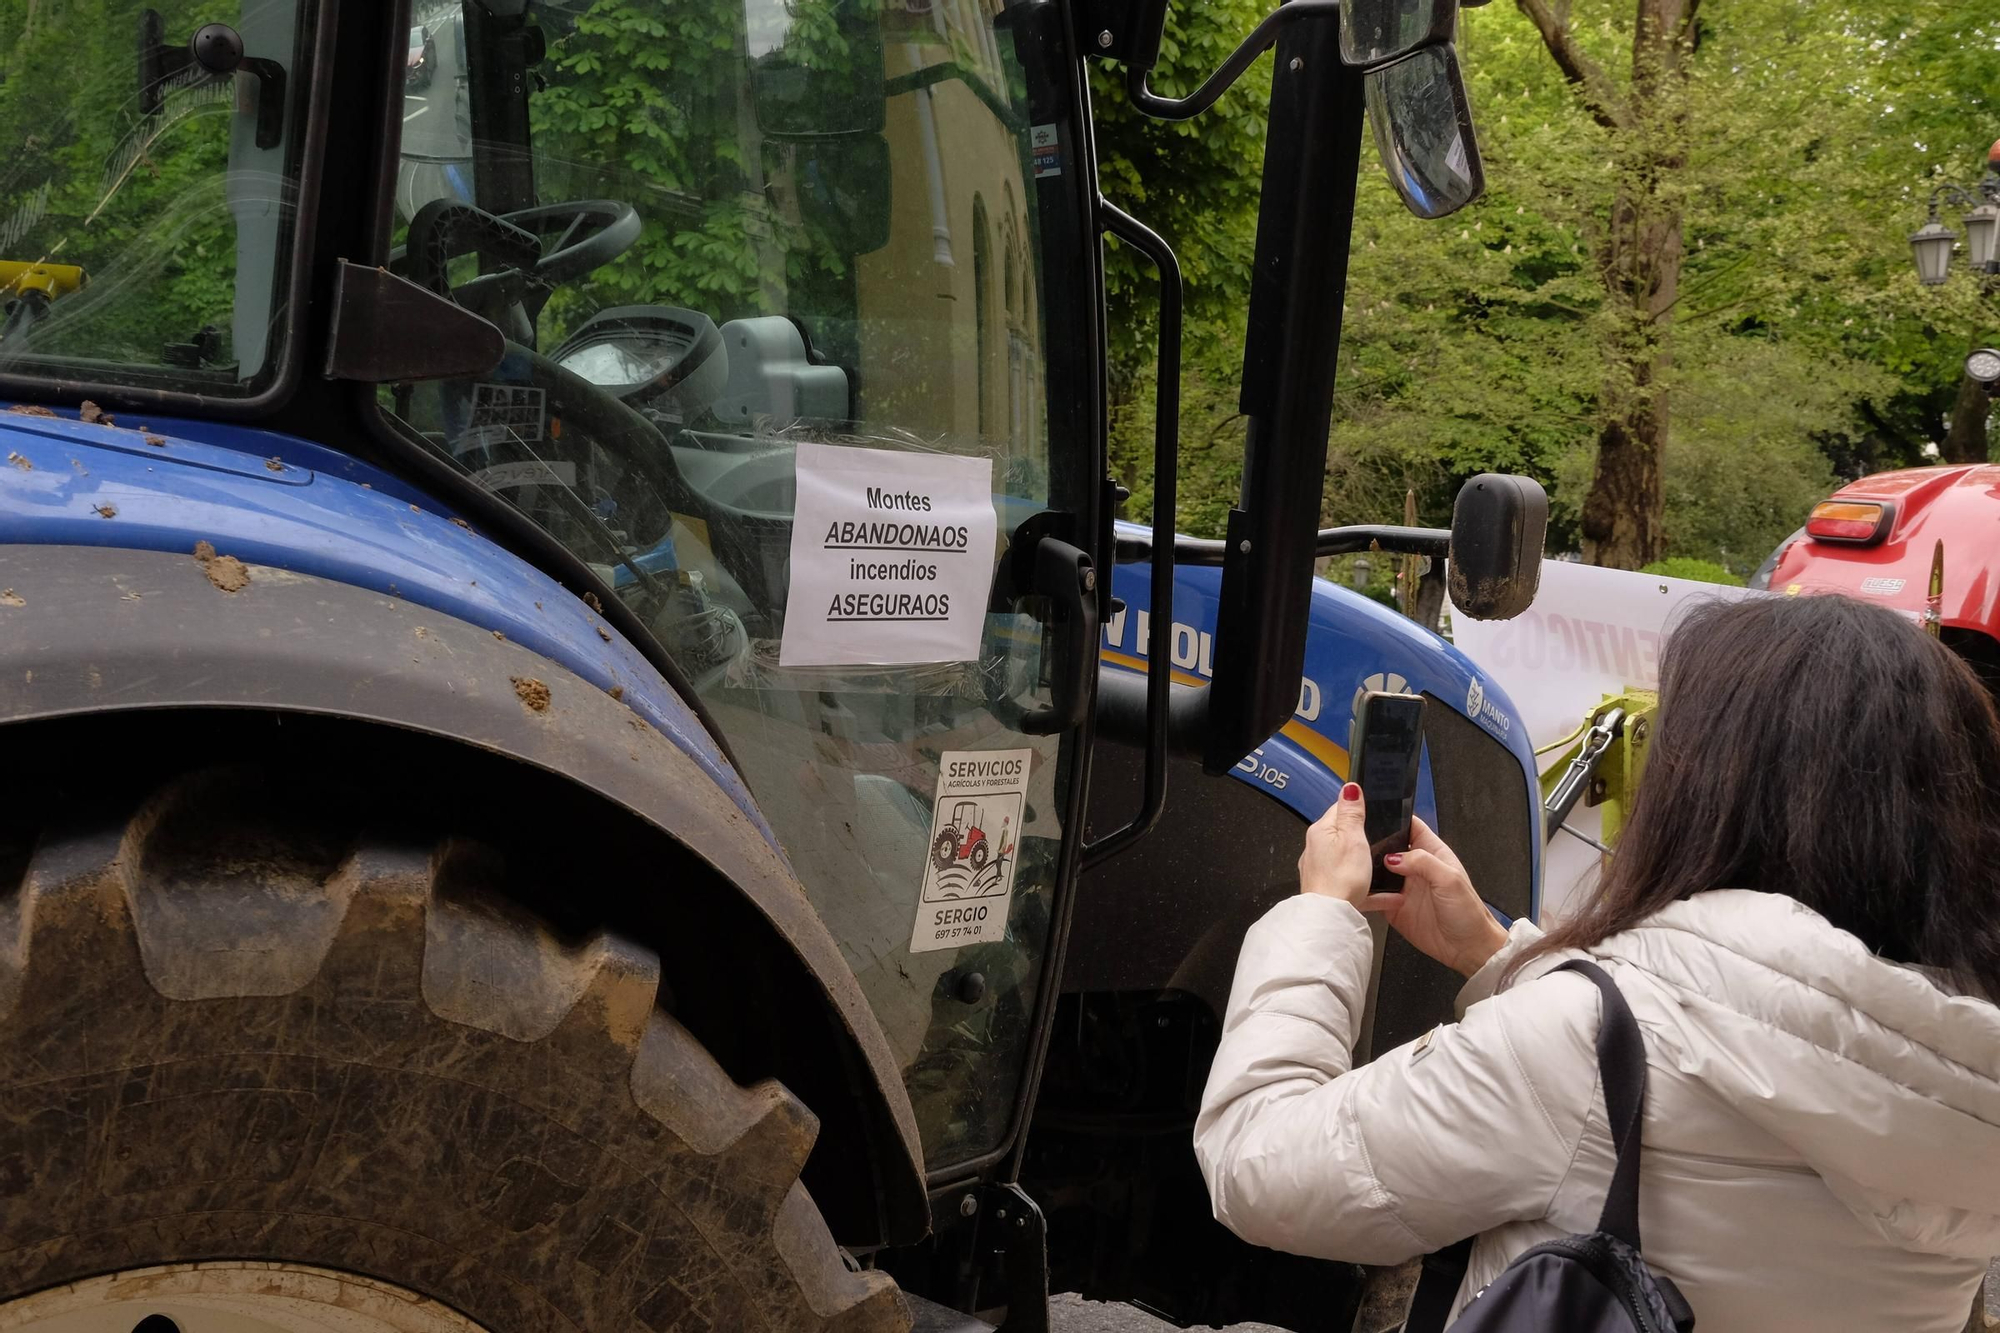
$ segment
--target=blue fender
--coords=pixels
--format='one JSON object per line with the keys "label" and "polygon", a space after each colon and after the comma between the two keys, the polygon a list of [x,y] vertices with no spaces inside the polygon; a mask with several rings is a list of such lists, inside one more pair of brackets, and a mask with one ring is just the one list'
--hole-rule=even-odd
{"label": "blue fender", "polygon": [[530,649],[621,700],[687,754],[773,844],[777,844],[743,781],[688,705],[624,637],[554,580],[469,527],[434,498],[367,464],[311,442],[268,431],[211,421],[153,418],[138,428],[89,423],[37,409],[0,413],[0,546],[57,544],[190,553],[200,540],[238,559],[350,585],[445,613]]}

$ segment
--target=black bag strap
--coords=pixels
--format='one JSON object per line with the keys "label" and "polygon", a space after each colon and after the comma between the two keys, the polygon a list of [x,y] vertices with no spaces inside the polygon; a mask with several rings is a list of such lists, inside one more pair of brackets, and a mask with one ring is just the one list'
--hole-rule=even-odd
{"label": "black bag strap", "polygon": [[1642,1126],[1647,1084],[1645,1046],[1636,1019],[1611,977],[1597,963],[1575,958],[1554,969],[1574,971],[1586,977],[1600,990],[1603,1011],[1596,1043],[1600,1082],[1604,1093],[1617,1161],[1597,1229],[1616,1237],[1636,1251],[1642,1249],[1639,1220],[1639,1185]]}
{"label": "black bag strap", "polygon": [[1424,1257],[1418,1279],[1402,1327],[1404,1333],[1445,1333],[1453,1302],[1468,1270],[1474,1238],[1470,1237]]}
{"label": "black bag strap", "polygon": [[[1596,1045],[1599,1079],[1606,1101],[1609,1126],[1618,1159],[1597,1228],[1640,1250],[1638,1207],[1641,1136],[1647,1079],[1645,1051],[1638,1024],[1612,978],[1599,966],[1587,960],[1573,959],[1552,970],[1573,970],[1590,980],[1601,993],[1601,1020]],[[1467,1238],[1425,1257],[1403,1326],[1404,1333],[1443,1333],[1468,1266],[1474,1238]]]}

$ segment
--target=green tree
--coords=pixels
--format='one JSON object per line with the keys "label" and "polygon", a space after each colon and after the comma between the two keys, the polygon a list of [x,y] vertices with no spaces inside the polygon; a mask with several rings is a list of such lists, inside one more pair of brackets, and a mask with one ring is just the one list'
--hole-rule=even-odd
{"label": "green tree", "polygon": [[[158,114],[140,115],[134,50],[141,7],[119,0],[8,0],[0,8],[0,137],[12,148],[0,179],[0,233],[7,241],[0,259],[81,266],[90,285],[57,301],[34,335],[35,350],[158,365],[166,342],[186,342],[205,324],[216,324],[227,338],[235,295],[236,241],[224,185],[234,99],[229,82],[196,84],[185,78],[166,88]],[[206,16],[194,3],[158,2],[168,40],[183,40]]]}
{"label": "green tree", "polygon": [[[1948,181],[1971,185],[2000,129],[1994,89],[2000,88],[2000,14],[1956,0],[1902,0],[1854,16],[1867,27],[1876,56],[1875,71],[1883,92],[1879,134],[1872,145],[1871,175],[1897,183],[1893,197],[1902,231],[1922,220],[1925,195],[1933,184]],[[1982,389],[1962,375],[1962,358],[1973,346],[1993,340],[2000,310],[1984,280],[1961,270],[1944,289],[1916,289],[1907,277],[1907,251],[1892,255],[1902,299],[1893,319],[1884,319],[1877,354],[1900,374],[1903,384],[1876,407],[1871,423],[1896,461],[1916,461],[1925,445],[1935,445],[1945,461],[1984,461],[1990,455],[1988,398]]]}
{"label": "green tree", "polygon": [[[1976,285],[1963,278],[1943,292],[1917,288],[1904,238],[1921,215],[1925,154],[1910,147],[1954,114],[1945,98],[1910,120],[1903,85],[1917,74],[1883,58],[1879,16],[1861,7],[1741,0],[1703,10],[1680,126],[1682,167],[1657,187],[1682,220],[1677,295],[1649,329],[1648,408],[1659,413],[1657,551],[1719,560],[1747,573],[1839,476],[1918,460],[1924,442],[1941,436],[1965,340],[1978,325]],[[1585,520],[1607,424],[1632,404],[1615,364],[1632,348],[1630,290],[1605,285],[1606,248],[1634,176],[1608,130],[1555,61],[1531,16],[1495,6],[1467,14],[1460,41],[1488,168],[1489,196],[1439,229],[1403,217],[1383,188],[1364,181],[1357,222],[1329,481],[1329,505],[1353,473],[1419,485],[1427,518],[1441,518],[1452,484],[1482,464],[1526,471],[1553,485],[1556,543],[1590,549]],[[1561,14],[1584,55],[1629,53],[1629,3],[1578,3]],[[1918,18],[1949,25],[1942,3]]]}
{"label": "green tree", "polygon": [[[1091,87],[1101,190],[1109,200],[1154,227],[1174,246],[1184,274],[1190,362],[1211,371],[1231,365],[1241,346],[1230,346],[1229,331],[1242,329],[1253,256],[1270,82],[1268,57],[1255,65],[1215,107],[1194,120],[1167,122],[1134,111],[1125,90],[1125,67],[1092,62]],[[1186,96],[1231,53],[1269,9],[1268,0],[1215,0],[1203,5],[1176,4],[1168,7],[1159,64],[1150,76],[1150,88],[1162,97]],[[1156,289],[1150,261],[1112,240],[1107,246],[1106,279],[1112,373],[1120,397],[1148,366],[1156,343]]]}
{"label": "green tree", "polygon": [[761,195],[762,162],[750,159],[740,129],[741,16],[727,7],[707,4],[663,5],[647,0],[596,0],[550,42],[547,83],[529,102],[543,194],[563,198],[631,197],[646,224],[638,245],[592,275],[594,305],[664,301],[737,314],[750,305],[760,290],[764,256],[754,238],[772,221]]}
{"label": "green tree", "polygon": [[[1179,525],[1185,531],[1218,535],[1240,488],[1243,432],[1236,405],[1256,227],[1270,82],[1268,59],[1257,63],[1218,105],[1194,120],[1167,123],[1135,112],[1125,91],[1123,66],[1092,63],[1091,82],[1101,190],[1109,200],[1146,222],[1174,246],[1183,271],[1185,314]],[[1158,286],[1149,260],[1113,239],[1105,247],[1113,473],[1134,492],[1126,512],[1141,517],[1151,513]],[[1166,97],[1189,94],[1236,47],[1268,10],[1267,0],[1217,0],[1209,4],[1169,6],[1158,65],[1148,80],[1153,91]]]}
{"label": "green tree", "polygon": [[1679,178],[1687,165],[1690,78],[1697,39],[1697,0],[1636,0],[1631,27],[1629,72],[1618,83],[1578,39],[1565,11],[1544,0],[1517,0],[1585,111],[1606,133],[1616,176],[1608,211],[1593,242],[1593,259],[1606,296],[1603,320],[1605,372],[1596,463],[1580,519],[1585,556],[1596,562],[1634,568],[1664,551],[1663,461],[1668,440],[1673,313],[1681,298],[1685,218]]}

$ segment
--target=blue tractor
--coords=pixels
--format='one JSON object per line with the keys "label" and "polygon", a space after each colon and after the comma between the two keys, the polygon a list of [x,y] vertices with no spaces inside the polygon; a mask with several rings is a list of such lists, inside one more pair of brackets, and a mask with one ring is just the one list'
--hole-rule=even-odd
{"label": "blue tractor", "polygon": [[[1477,195],[1479,166],[1453,48],[1455,0],[1290,0],[1188,99],[1151,92],[1163,0],[391,0],[100,0],[88,15],[33,11],[4,25],[0,131],[13,148],[0,235],[0,1027],[0,1322],[17,1329],[531,1331],[1046,1328],[1051,1282],[1172,1312],[1328,1326],[1360,1299],[1356,1269],[1197,1246],[1214,1225],[1181,1192],[1175,1077],[1197,1080],[1239,924],[1280,888],[1300,824],[1330,797],[1352,691],[1377,677],[1434,694],[1424,809],[1489,866],[1498,911],[1533,911],[1533,774],[1506,705],[1443,642],[1311,580],[1312,557],[1359,543],[1446,556],[1463,614],[1510,615],[1533,591],[1540,497],[1507,477],[1468,483],[1449,532],[1319,529],[1319,494],[1364,106],[1397,190],[1432,216]],[[1098,194],[1085,62],[1115,61],[1148,114],[1195,116],[1274,44],[1278,51],[1245,375],[1246,486],[1223,543],[1173,537],[1179,279],[1169,246]],[[1151,528],[1120,527],[1106,461],[1102,236],[1146,253],[1162,272],[1160,494]],[[1377,1046],[1437,1020],[1448,992],[1392,956],[1372,1021]],[[1101,1239],[1152,1220],[1156,1256]]]}

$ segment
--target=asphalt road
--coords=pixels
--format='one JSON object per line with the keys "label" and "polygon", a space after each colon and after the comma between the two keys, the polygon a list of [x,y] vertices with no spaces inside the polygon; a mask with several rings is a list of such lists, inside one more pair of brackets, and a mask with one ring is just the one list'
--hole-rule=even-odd
{"label": "asphalt road", "polygon": [[[1055,1333],[1167,1333],[1175,1327],[1123,1304],[1084,1301],[1074,1295],[1065,1294],[1053,1297],[1051,1326]],[[1989,1276],[1986,1311],[1988,1329],[2000,1329],[2000,1259],[1996,1259]],[[1226,1333],[1282,1333],[1268,1324],[1240,1324]]]}
{"label": "asphalt road", "polygon": [[[1087,1302],[1072,1294],[1053,1297],[1051,1326],[1054,1333],[1174,1333],[1175,1326],[1147,1315],[1127,1305],[1112,1303]],[[1272,1326],[1261,1324],[1241,1324],[1232,1327],[1227,1333],[1284,1333]]]}

